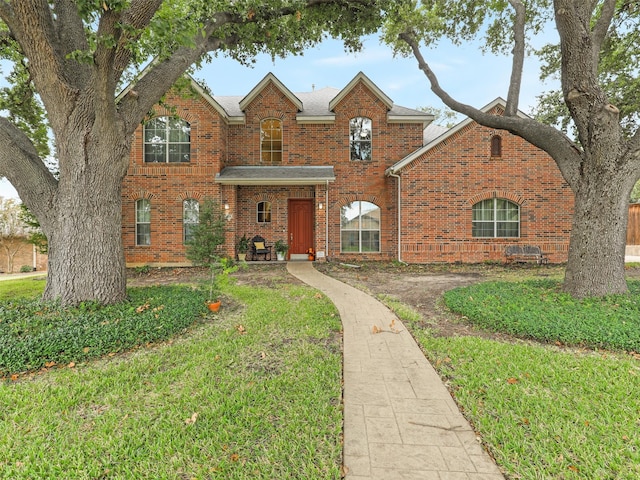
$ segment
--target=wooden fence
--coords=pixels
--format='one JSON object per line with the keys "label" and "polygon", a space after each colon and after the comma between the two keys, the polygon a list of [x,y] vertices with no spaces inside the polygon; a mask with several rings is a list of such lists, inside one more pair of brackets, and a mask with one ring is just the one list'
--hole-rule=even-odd
{"label": "wooden fence", "polygon": [[629,216],[627,234],[627,245],[640,245],[640,204],[630,204],[629,209]]}

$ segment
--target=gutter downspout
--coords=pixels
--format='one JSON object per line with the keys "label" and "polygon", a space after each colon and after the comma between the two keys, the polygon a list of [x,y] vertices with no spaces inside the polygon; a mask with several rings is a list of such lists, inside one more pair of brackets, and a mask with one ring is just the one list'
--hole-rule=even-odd
{"label": "gutter downspout", "polygon": [[401,241],[402,237],[401,218],[402,213],[401,196],[401,188],[402,184],[400,175],[399,175],[388,170],[387,174],[389,177],[393,177],[397,179],[398,186],[397,191],[398,219],[397,217],[398,225],[398,246],[397,259],[399,263],[404,263],[401,257]]}
{"label": "gutter downspout", "polygon": [[329,242],[329,224],[328,220],[329,212],[328,213],[329,205],[329,182],[330,181],[326,180],[326,187],[325,210],[325,261],[328,261],[329,257],[329,252],[328,248]]}

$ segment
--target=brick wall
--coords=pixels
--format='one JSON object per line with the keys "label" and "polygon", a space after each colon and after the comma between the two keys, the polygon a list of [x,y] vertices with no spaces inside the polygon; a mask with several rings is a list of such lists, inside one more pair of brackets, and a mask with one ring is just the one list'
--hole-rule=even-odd
{"label": "brick wall", "polygon": [[[552,262],[566,261],[573,208],[573,194],[561,175],[555,163],[547,154],[516,136],[504,131],[496,131],[472,123],[412,163],[402,172],[402,259],[408,262],[478,262],[490,260],[504,261],[504,248],[506,244],[515,243],[538,245],[549,255]],[[492,239],[472,237],[472,205],[481,200],[494,197],[505,198],[520,205],[521,230],[519,238]],[[502,157],[491,157],[491,139],[495,134],[502,137]]]}
{"label": "brick wall", "polygon": [[[356,84],[334,109],[334,123],[300,123],[296,120],[297,108],[274,83],[269,82],[245,109],[245,123],[227,125],[214,108],[201,98],[168,96],[169,104],[175,105],[175,113],[191,124],[191,162],[187,164],[143,164],[142,127],[135,134],[129,172],[123,187],[123,235],[127,264],[187,264],[182,237],[182,201],[187,198],[203,199],[208,196],[229,207],[226,253],[234,256],[237,237],[260,234],[271,244],[280,239],[286,239],[288,226],[287,207],[289,198],[314,198],[314,249],[325,252],[330,258],[345,261],[396,259],[398,255],[397,179],[385,176],[385,170],[422,146],[422,123],[387,123],[387,106],[362,82]],[[553,261],[566,261],[573,197],[553,161],[543,152],[507,132],[493,131],[472,123],[406,167],[402,173],[402,260],[409,262],[475,262],[504,259],[504,244],[516,242],[540,245]],[[333,166],[337,180],[328,185],[302,186],[240,186],[215,184],[214,177],[225,166],[262,165],[260,157],[260,121],[267,118],[280,118],[283,128],[283,166],[302,165]],[[372,254],[340,254],[340,208],[354,201],[370,201],[381,208],[381,252]],[[471,238],[471,206],[478,201],[493,196],[510,198],[521,206],[521,237],[517,239],[492,240]],[[349,147],[349,120],[356,116],[366,116],[372,119],[372,161],[351,162]],[[135,200],[147,197],[151,203],[151,246],[135,246]],[[272,223],[258,224],[256,216],[256,206],[259,201],[271,201],[273,208]],[[497,134],[502,137],[502,157],[491,158],[491,137]],[[157,115],[173,113],[158,107]]]}
{"label": "brick wall", "polygon": [[[387,123],[387,107],[362,83],[358,83],[335,108],[335,122],[331,124],[297,124],[296,119],[296,108],[277,87],[271,84],[246,108],[246,125],[229,127],[229,148],[228,165],[260,165],[259,144],[260,120],[267,118],[280,118],[283,123],[283,165],[333,165],[337,181],[329,184],[328,200],[322,201],[317,195],[327,196],[326,185],[316,186],[316,237],[315,248],[334,258],[387,260],[395,257],[397,249],[394,181],[383,174],[386,169],[422,145],[422,125]],[[340,208],[355,200],[369,201],[379,206],[383,212],[381,232],[381,252],[373,254],[340,254]],[[367,162],[354,162],[350,161],[349,138],[349,120],[356,116],[365,116],[372,119],[372,160]],[[293,189],[272,188],[262,187],[263,192],[272,191],[279,198],[278,211],[286,215],[285,200],[289,189],[291,198],[296,198],[297,192]],[[270,228],[281,234],[287,233],[286,216],[281,216]],[[239,208],[255,210],[256,197]],[[275,232],[265,232],[265,238],[279,238]],[[239,187],[238,198],[245,197],[245,187]],[[323,222],[326,215],[330,221],[327,229]],[[323,202],[323,212],[317,207]],[[328,244],[324,239],[328,230]],[[243,230],[239,226],[238,231],[242,235]],[[254,213],[247,218],[255,218]],[[260,226],[257,231],[266,227]]]}
{"label": "brick wall", "polygon": [[0,272],[6,273],[13,273],[20,272],[21,267],[25,266],[40,271],[47,271],[47,255],[39,253],[32,244],[24,241],[15,255],[13,259],[13,271],[9,272],[8,265],[9,264],[7,254],[4,248],[0,248]]}
{"label": "brick wall", "polygon": [[[215,110],[203,99],[196,97],[184,97],[169,94],[165,102],[175,107],[175,114],[191,124],[191,160],[189,164],[167,163],[144,163],[142,126],[135,132],[128,174],[123,183],[123,240],[127,265],[171,265],[189,264],[185,255],[182,220],[184,199],[191,198],[201,201],[209,197],[222,204],[221,187],[214,182],[215,174],[220,171],[224,155],[226,127]],[[149,199],[151,207],[151,246],[136,246],[135,231],[135,215],[136,199]],[[173,111],[158,107],[155,115],[172,115]]]}

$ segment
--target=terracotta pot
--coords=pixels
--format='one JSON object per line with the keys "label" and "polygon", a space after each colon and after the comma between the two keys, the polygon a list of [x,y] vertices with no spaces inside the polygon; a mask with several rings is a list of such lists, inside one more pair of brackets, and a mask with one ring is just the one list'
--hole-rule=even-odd
{"label": "terracotta pot", "polygon": [[221,303],[221,301],[220,300],[216,300],[218,301],[208,303],[208,307],[210,311],[215,312],[216,312],[220,309]]}
{"label": "terracotta pot", "polygon": [[311,254],[308,255],[308,259],[309,261],[313,261],[315,260],[315,256]]}

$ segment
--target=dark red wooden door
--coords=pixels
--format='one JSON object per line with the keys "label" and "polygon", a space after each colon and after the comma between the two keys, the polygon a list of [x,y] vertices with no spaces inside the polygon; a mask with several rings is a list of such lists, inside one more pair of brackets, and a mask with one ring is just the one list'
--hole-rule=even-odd
{"label": "dark red wooden door", "polygon": [[289,254],[299,254],[306,253],[310,247],[316,248],[313,242],[313,236],[314,212],[312,199],[290,199],[288,206],[288,222]]}

